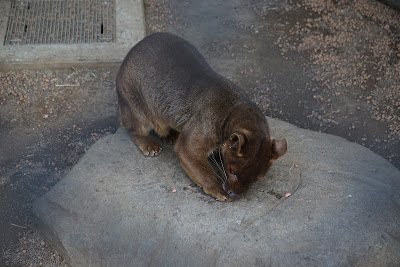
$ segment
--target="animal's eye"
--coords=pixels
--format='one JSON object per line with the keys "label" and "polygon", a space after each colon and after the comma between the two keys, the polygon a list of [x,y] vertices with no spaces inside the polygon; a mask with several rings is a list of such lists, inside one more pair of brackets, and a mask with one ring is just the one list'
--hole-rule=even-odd
{"label": "animal's eye", "polygon": [[235,180],[237,180],[237,175],[231,168],[230,171],[232,174]]}

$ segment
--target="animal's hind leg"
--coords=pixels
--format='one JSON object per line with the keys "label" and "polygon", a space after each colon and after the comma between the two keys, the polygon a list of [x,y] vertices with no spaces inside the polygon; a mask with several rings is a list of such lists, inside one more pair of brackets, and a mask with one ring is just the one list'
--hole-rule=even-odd
{"label": "animal's hind leg", "polygon": [[158,136],[161,139],[166,143],[171,144],[175,143],[179,135],[179,132],[174,129],[171,128],[167,125],[161,122],[157,122],[155,125],[154,130],[155,132]]}
{"label": "animal's hind leg", "polygon": [[170,129],[167,135],[162,137],[161,138],[165,141],[163,142],[171,144],[175,143],[179,136],[179,132],[173,129]]}
{"label": "animal's hind leg", "polygon": [[161,147],[154,137],[150,136],[149,134],[152,128],[146,121],[144,115],[140,112],[135,112],[135,116],[128,105],[121,100],[119,104],[121,119],[123,125],[131,135],[133,141],[142,152],[146,156],[155,156],[159,154],[162,149]]}

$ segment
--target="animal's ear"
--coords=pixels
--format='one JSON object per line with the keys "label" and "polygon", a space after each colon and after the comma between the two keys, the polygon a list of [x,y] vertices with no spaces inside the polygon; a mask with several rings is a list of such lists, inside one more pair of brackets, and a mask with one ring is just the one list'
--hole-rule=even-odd
{"label": "animal's ear", "polygon": [[286,138],[284,138],[279,140],[273,139],[272,142],[272,160],[275,160],[284,155],[287,151],[287,142]]}
{"label": "animal's ear", "polygon": [[243,149],[246,142],[246,135],[242,132],[236,132],[231,135],[229,140],[231,149],[235,149],[236,151],[237,156],[241,157],[242,155],[243,157]]}

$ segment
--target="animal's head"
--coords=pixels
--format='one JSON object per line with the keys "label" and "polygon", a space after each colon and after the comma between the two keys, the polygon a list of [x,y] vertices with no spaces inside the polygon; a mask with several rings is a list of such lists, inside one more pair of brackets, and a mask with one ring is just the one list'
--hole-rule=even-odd
{"label": "animal's head", "polygon": [[274,161],[285,154],[287,150],[287,142],[286,138],[279,140],[269,138],[264,132],[260,131],[252,132],[244,130],[238,130],[231,134],[228,140],[225,141],[222,145],[223,162],[226,173],[226,180],[222,185],[228,196],[232,199],[238,198],[244,194],[252,183],[263,178],[273,161]]}

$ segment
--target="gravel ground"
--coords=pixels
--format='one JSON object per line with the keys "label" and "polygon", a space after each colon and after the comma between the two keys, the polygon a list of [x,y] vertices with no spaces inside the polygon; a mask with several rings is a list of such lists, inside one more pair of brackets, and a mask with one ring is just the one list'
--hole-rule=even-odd
{"label": "gravel ground", "polygon": [[44,241],[35,228],[31,210],[31,203],[50,189],[67,173],[91,145],[100,138],[115,131],[117,110],[114,82],[115,70],[105,70],[72,69],[64,71],[45,70],[41,71],[24,71],[0,73],[1,90],[0,95],[0,142],[2,146],[0,153],[0,256],[0,266],[18,265],[27,266],[63,266],[63,260],[48,244],[42,245]]}
{"label": "gravel ground", "polygon": [[50,267],[65,266],[63,258],[58,254],[52,248],[47,245],[45,240],[36,231],[30,231],[23,234],[23,236],[19,239],[19,243],[14,251],[6,251],[3,256],[8,260],[7,264],[11,265],[32,266],[46,266]]}
{"label": "gravel ground", "polygon": [[[267,115],[284,120],[304,128],[338,135],[369,148],[400,167],[400,81],[400,70],[399,13],[374,0],[347,1],[325,0],[284,1],[236,0],[229,1],[217,0],[145,0],[146,24],[148,32],[167,31],[179,34],[194,43],[204,55],[214,69],[240,85]],[[0,246],[0,266],[18,265],[27,266],[64,266],[63,260],[37,232],[31,213],[31,203],[47,191],[62,178],[96,140],[116,130],[116,98],[114,86],[115,68],[96,70],[83,69],[28,71],[0,73],[0,142],[2,146],[0,153]]]}
{"label": "gravel ground", "polygon": [[[378,2],[365,0],[359,1],[319,1],[307,0],[297,7],[310,12],[310,16],[296,22],[295,26],[290,29],[289,34],[277,40],[278,45],[282,48],[282,56],[286,55],[293,51],[307,55],[316,68],[315,75],[312,80],[317,81],[321,84],[313,89],[323,108],[307,117],[315,117],[326,122],[338,124],[335,120],[344,111],[348,120],[353,120],[350,131],[361,125],[365,121],[357,121],[353,119],[354,114],[362,110],[367,111],[370,118],[387,125],[387,141],[398,141],[400,136],[400,41],[400,14]],[[397,155],[386,155],[389,160]],[[335,105],[330,104],[333,102],[342,102]],[[340,101],[333,101],[334,97]]]}

